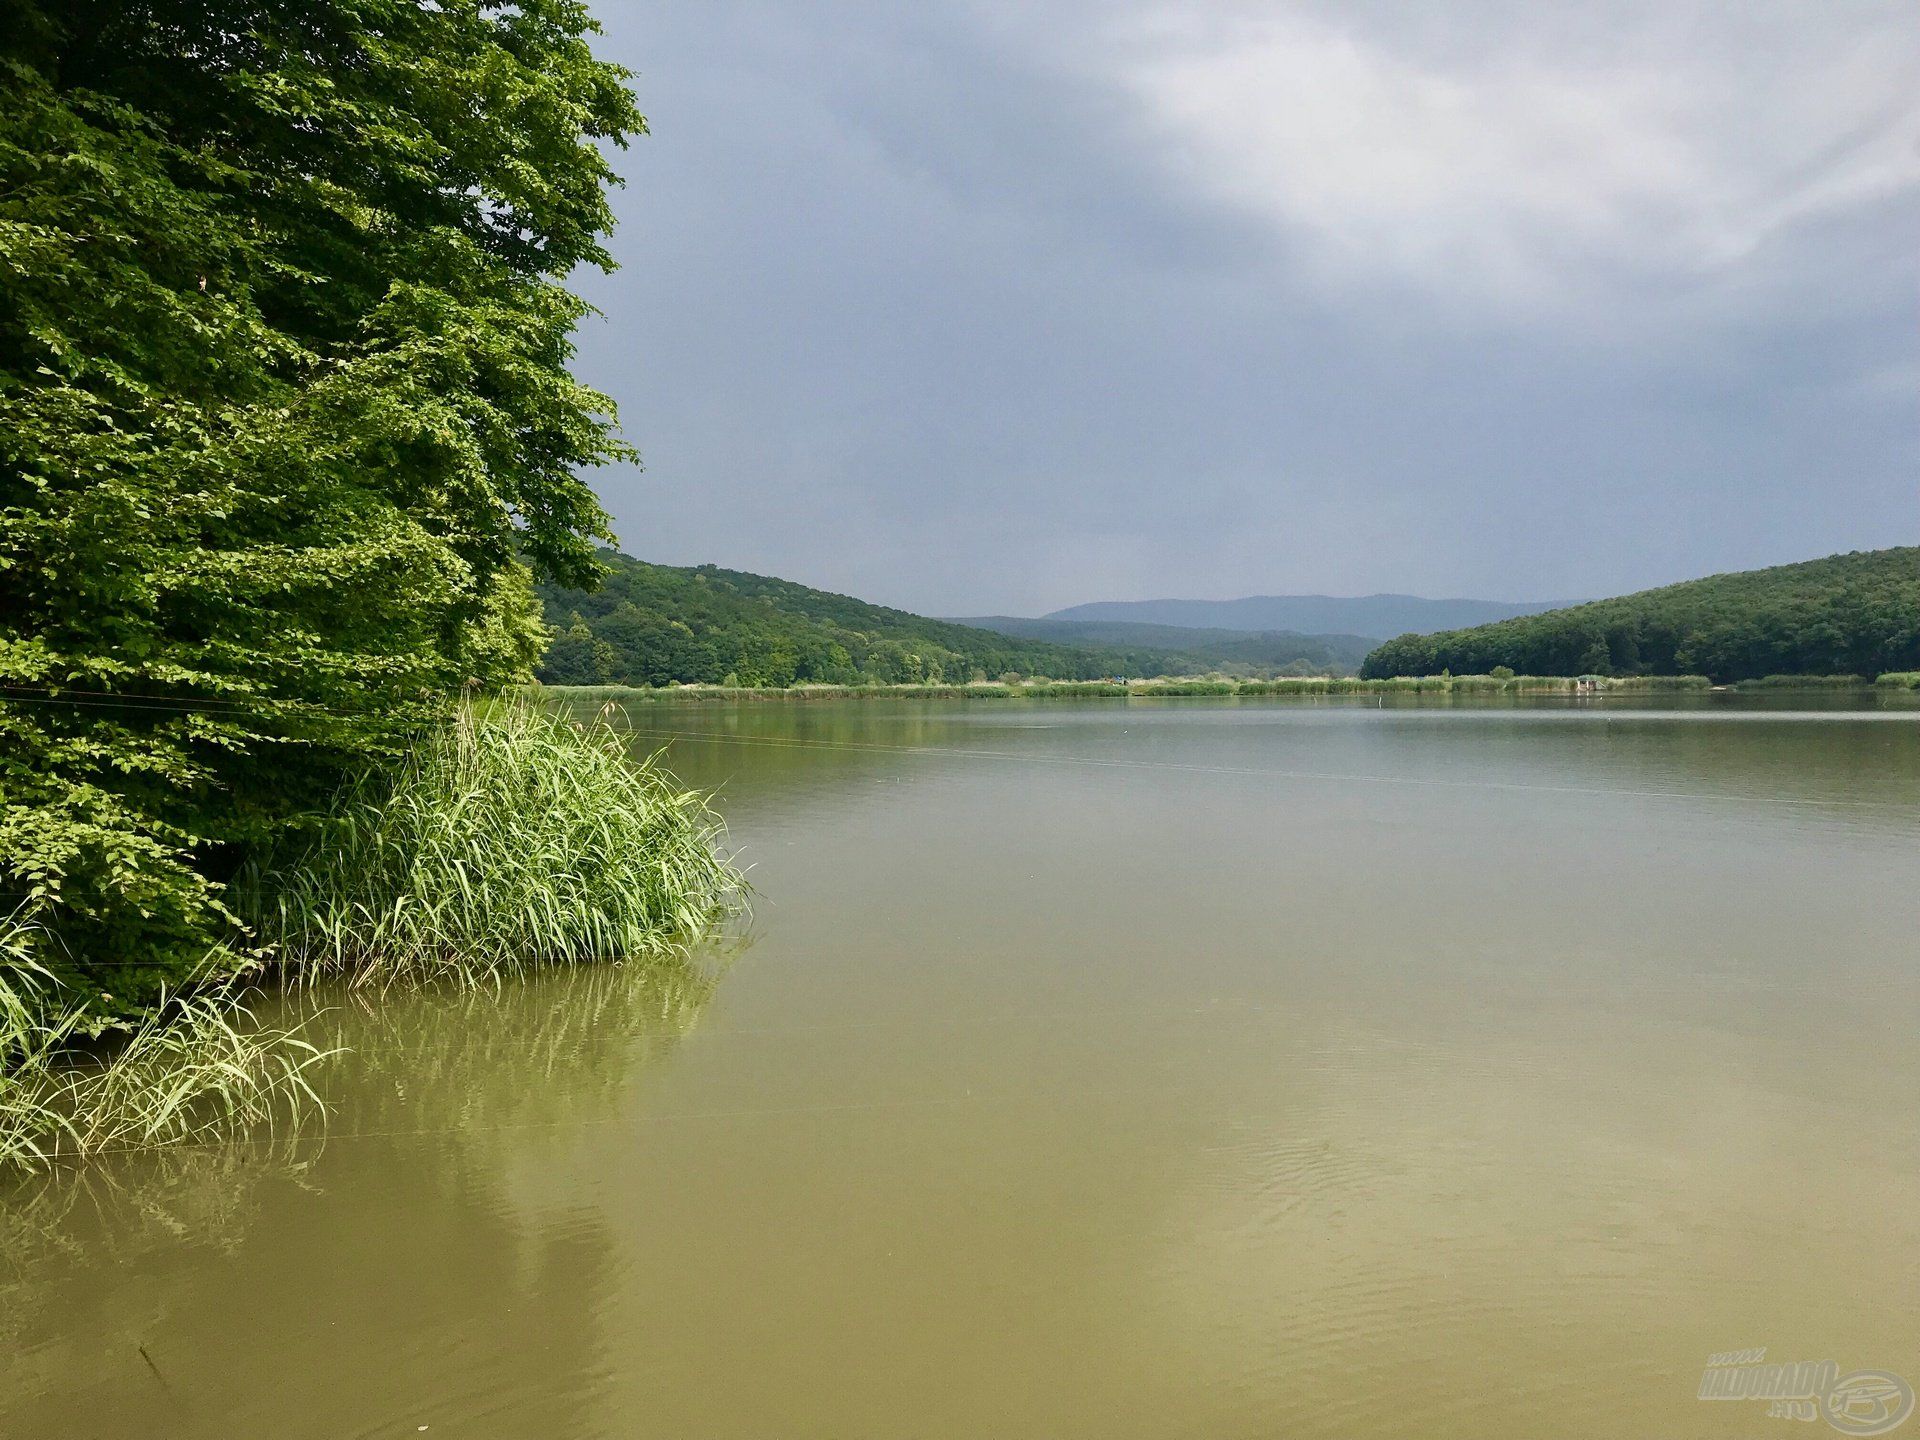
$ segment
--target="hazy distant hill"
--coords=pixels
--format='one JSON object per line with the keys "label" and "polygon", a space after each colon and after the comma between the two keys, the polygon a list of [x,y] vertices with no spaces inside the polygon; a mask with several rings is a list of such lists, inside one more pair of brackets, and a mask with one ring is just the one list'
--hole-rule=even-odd
{"label": "hazy distant hill", "polygon": [[1200,671],[1227,666],[1245,666],[1265,670],[1354,671],[1377,641],[1373,637],[1351,634],[1307,634],[1291,631],[1252,631],[1217,628],[1195,628],[1130,621],[987,616],[956,619],[953,623],[979,627],[1012,635],[1074,645],[1162,651],[1191,657],[1194,663],[1184,668]]}
{"label": "hazy distant hill", "polygon": [[1563,601],[1516,603],[1463,599],[1431,599],[1399,594],[1376,594],[1358,597],[1335,597],[1318,595],[1256,596],[1224,601],[1168,599],[1161,600],[1092,602],[1052,612],[1046,620],[1121,621],[1188,628],[1216,628],[1246,632],[1285,631],[1317,635],[1342,634],[1382,639],[1402,634],[1460,628],[1547,611],[1573,602]]}
{"label": "hazy distant hill", "polygon": [[1701,673],[1721,682],[1775,675],[1859,674],[1920,670],[1920,546],[1834,555],[1823,559],[1715,576],[1473,628],[1399,636],[1370,654],[1362,673],[1371,676],[1484,673],[1499,665],[1532,675]]}

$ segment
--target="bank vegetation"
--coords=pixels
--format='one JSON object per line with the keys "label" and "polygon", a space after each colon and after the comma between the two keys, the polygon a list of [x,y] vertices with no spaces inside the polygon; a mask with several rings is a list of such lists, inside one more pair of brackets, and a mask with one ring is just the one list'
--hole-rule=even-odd
{"label": "bank vegetation", "polygon": [[[485,698],[530,678],[546,642],[535,584],[594,585],[611,526],[582,472],[627,455],[608,400],[571,375],[572,329],[587,307],[566,283],[580,267],[607,268],[613,154],[645,128],[625,71],[595,57],[592,18],[570,0],[494,5],[241,0],[15,0],[0,38],[0,659],[0,1160],[34,1161],[264,1121],[311,1100],[300,1041],[251,1024],[244,986],[288,966],[363,970],[391,942],[394,968],[443,974],[468,944],[478,966],[658,951],[722,903],[730,884],[710,816],[650,766],[625,768],[604,735],[488,708]],[[615,905],[610,889],[644,873],[643,900]],[[587,814],[610,797],[640,803],[620,819]]]}

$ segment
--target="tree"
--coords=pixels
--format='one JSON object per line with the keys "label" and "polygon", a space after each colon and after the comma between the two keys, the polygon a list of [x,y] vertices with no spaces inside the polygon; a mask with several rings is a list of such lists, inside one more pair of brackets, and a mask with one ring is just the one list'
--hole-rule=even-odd
{"label": "tree", "polygon": [[607,265],[609,145],[643,131],[624,71],[592,56],[593,21],[570,0],[0,0],[0,602],[0,889],[24,893],[55,940],[48,957],[104,1010],[141,1001],[203,960],[238,961],[219,887],[243,855],[307,812],[351,768],[391,753],[465,684],[492,685],[528,672],[541,644],[527,570],[573,585],[592,583],[608,520],[578,470],[624,455],[608,401],[569,376],[570,331],[586,308],[563,284],[576,265]]}
{"label": "tree", "polygon": [[610,677],[601,671],[595,638],[582,619],[576,613],[567,628],[554,633],[545,651],[541,664],[542,673],[551,683],[567,685],[592,685],[606,683]]}

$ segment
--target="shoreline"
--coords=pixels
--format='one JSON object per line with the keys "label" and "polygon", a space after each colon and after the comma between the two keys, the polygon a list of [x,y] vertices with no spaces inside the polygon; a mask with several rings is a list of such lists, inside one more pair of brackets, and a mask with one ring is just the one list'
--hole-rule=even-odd
{"label": "shoreline", "polygon": [[1046,681],[840,685],[805,683],[787,687],[728,686],[710,683],[672,684],[658,687],[610,685],[535,685],[527,688],[538,697],[576,701],[798,701],[854,699],[909,699],[1000,700],[1064,698],[1250,698],[1409,694],[1552,696],[1664,694],[1841,693],[1886,694],[1920,690],[1920,678],[1902,674],[1875,679],[1847,676],[1771,677],[1716,686],[1705,676],[1567,677],[1463,675],[1362,679],[1355,677],[1288,677],[1269,679],[1176,678],[1118,681]]}

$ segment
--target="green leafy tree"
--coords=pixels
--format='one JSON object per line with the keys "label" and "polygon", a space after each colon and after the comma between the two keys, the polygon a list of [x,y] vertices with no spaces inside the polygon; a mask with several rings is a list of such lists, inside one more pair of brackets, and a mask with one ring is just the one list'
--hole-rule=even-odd
{"label": "green leafy tree", "polygon": [[524,564],[548,580],[591,585],[608,521],[579,470],[623,455],[607,400],[570,377],[571,331],[586,307],[563,284],[576,265],[607,265],[609,145],[644,130],[622,70],[593,57],[591,17],[571,0],[0,0],[0,758],[0,888],[27,900],[53,937],[45,956],[104,1011],[138,1004],[212,955],[237,963],[220,887],[244,853],[305,813],[351,769],[390,752],[464,686],[497,684],[529,672],[543,642]]}
{"label": "green leafy tree", "polygon": [[580,616],[575,615],[567,627],[553,634],[541,662],[541,673],[552,683],[572,685],[589,685],[607,683],[609,677],[601,672],[596,640]]}

